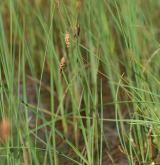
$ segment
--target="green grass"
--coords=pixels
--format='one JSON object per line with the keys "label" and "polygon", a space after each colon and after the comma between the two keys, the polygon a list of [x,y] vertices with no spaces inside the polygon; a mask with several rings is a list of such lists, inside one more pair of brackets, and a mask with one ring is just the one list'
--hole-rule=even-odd
{"label": "green grass", "polygon": [[[159,136],[160,130],[160,114],[159,110],[160,92],[160,75],[159,58],[160,53],[159,36],[159,13],[160,2],[157,0],[82,0],[32,0],[4,0],[0,6],[0,116],[2,120],[5,116],[11,121],[11,133],[9,138],[6,143],[0,143],[0,164],[4,165],[19,164],[32,165],[47,164],[60,165],[58,164],[101,165],[104,163],[118,164],[123,159],[127,160],[128,164],[134,165],[137,161],[140,164],[160,163],[160,140]],[[65,67],[61,74],[59,66],[61,59],[64,55],[66,62]],[[116,147],[111,144],[110,134],[114,134],[118,139]],[[70,46],[66,49],[65,40],[65,35],[68,31],[70,35]],[[74,37],[76,24],[80,25],[80,36]],[[34,117],[34,119],[29,118],[31,113]]]}

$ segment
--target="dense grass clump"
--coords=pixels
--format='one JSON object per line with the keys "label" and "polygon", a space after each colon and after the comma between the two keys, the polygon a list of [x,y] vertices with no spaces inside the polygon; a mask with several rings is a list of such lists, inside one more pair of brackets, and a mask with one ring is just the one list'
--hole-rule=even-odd
{"label": "dense grass clump", "polygon": [[0,119],[0,164],[9,165],[13,164],[38,165],[54,165],[73,164],[84,165],[133,164],[149,164],[160,163],[160,114],[159,110],[160,98],[160,73],[159,60],[160,56],[159,31],[160,1],[156,0],[40,0],[6,0],[1,2],[0,7]]}

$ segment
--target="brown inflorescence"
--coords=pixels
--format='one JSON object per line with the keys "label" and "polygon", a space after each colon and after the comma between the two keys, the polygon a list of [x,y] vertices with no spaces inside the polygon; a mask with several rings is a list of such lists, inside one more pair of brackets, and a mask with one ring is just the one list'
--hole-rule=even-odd
{"label": "brown inflorescence", "polygon": [[65,34],[65,43],[67,48],[69,48],[70,44],[70,36],[68,32]]}
{"label": "brown inflorescence", "polygon": [[76,4],[76,8],[79,13],[82,3],[82,0],[77,0]]}
{"label": "brown inflorescence", "polygon": [[60,67],[60,71],[61,73],[63,69],[64,69],[66,61],[65,63],[65,60],[64,55],[61,59],[59,69]]}
{"label": "brown inflorescence", "polygon": [[74,31],[74,37],[79,37],[80,31],[80,26],[81,25],[77,24]]}

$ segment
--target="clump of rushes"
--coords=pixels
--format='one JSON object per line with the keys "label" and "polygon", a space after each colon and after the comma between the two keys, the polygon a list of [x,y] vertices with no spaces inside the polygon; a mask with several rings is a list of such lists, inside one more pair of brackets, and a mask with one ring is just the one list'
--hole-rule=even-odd
{"label": "clump of rushes", "polygon": [[65,58],[64,56],[63,56],[60,61],[60,67],[59,65],[60,71],[61,74],[64,68],[66,63]]}
{"label": "clump of rushes", "polygon": [[65,34],[65,43],[67,48],[69,48],[70,44],[70,36],[68,32]]}
{"label": "clump of rushes", "polygon": [[10,121],[6,118],[2,119],[2,121],[0,123],[0,142],[3,143],[7,142],[8,139],[10,135],[10,131],[11,127]]}

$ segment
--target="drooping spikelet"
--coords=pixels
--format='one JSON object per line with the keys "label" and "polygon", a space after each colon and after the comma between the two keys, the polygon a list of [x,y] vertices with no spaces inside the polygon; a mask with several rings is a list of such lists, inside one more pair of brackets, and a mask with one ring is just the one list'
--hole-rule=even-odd
{"label": "drooping spikelet", "polygon": [[65,43],[67,48],[69,48],[70,44],[70,36],[68,32],[65,34]]}
{"label": "drooping spikelet", "polygon": [[2,119],[2,121],[0,123],[0,142],[4,143],[5,142],[7,141],[10,135],[10,131],[11,127],[10,122],[9,120],[5,118],[6,119]]}
{"label": "drooping spikelet", "polygon": [[64,55],[61,59],[59,69],[60,67],[60,71],[61,73],[63,69],[64,69],[66,61],[65,60]]}

